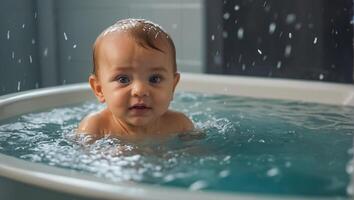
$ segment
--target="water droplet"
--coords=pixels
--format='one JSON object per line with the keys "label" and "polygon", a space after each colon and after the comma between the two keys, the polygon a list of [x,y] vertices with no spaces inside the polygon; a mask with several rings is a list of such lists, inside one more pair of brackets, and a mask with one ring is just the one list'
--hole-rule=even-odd
{"label": "water droplet", "polygon": [[173,25],[172,23],[172,28],[175,29],[177,29],[178,25],[179,24],[174,23]]}
{"label": "water droplet", "polygon": [[189,190],[195,191],[198,190],[205,188],[207,185],[207,183],[205,181],[201,180],[195,182],[189,186]]}
{"label": "water droplet", "polygon": [[224,13],[223,17],[226,21],[227,20],[230,18],[230,15],[227,11],[226,13]]}
{"label": "water droplet", "polygon": [[215,40],[215,36],[214,33],[211,37],[211,40]]}
{"label": "water droplet", "polygon": [[235,5],[234,8],[235,11],[237,11],[241,8],[240,7],[239,5]]}
{"label": "water droplet", "polygon": [[285,163],[285,167],[289,168],[290,166],[291,168],[291,164],[292,165],[290,161],[288,161]]}
{"label": "water droplet", "polygon": [[18,59],[18,63],[22,63],[22,59]]}
{"label": "water droplet", "polygon": [[43,56],[45,56],[45,58],[48,54],[48,48],[44,48],[46,49],[43,51]]}
{"label": "water droplet", "polygon": [[264,62],[267,58],[267,56],[265,54],[262,59]]}
{"label": "water droplet", "polygon": [[64,86],[66,84],[66,80],[64,78],[63,83]]}
{"label": "water droplet", "polygon": [[31,43],[34,44],[36,43],[35,39],[33,38],[32,37]]}
{"label": "water droplet", "polygon": [[265,143],[265,140],[261,139],[257,142],[261,143]]}
{"label": "water droplet", "polygon": [[242,59],[242,54],[240,54],[238,60],[239,63],[241,63]]}
{"label": "water droplet", "polygon": [[282,65],[282,63],[283,62],[279,61],[277,63],[277,68],[280,69]]}
{"label": "water droplet", "polygon": [[243,28],[239,28],[237,34],[238,39],[243,39],[244,35],[244,29]]}
{"label": "water droplet", "polygon": [[[231,156],[230,155],[226,156],[223,160],[223,161],[227,161],[231,159]],[[227,92],[227,88],[225,88],[226,90]]]}
{"label": "water droplet", "polygon": [[242,64],[242,71],[245,71],[246,67],[246,65],[244,64]]}
{"label": "water droplet", "polygon": [[324,79],[324,75],[322,74],[319,75],[319,80],[323,80]]}
{"label": "water droplet", "polygon": [[228,38],[228,32],[225,31],[224,30],[222,34],[223,38]]}
{"label": "water droplet", "polygon": [[259,49],[257,49],[258,53],[261,55],[262,55],[262,51]]}
{"label": "water droplet", "polygon": [[67,57],[68,61],[71,61],[72,59],[72,57],[70,55]]}
{"label": "water droplet", "polygon": [[302,24],[301,23],[297,23],[295,26],[295,30],[300,30],[302,28]]}
{"label": "water droplet", "polygon": [[285,52],[284,53],[285,57],[289,57],[291,53],[292,49],[292,46],[291,45],[287,45],[285,48]]}
{"label": "water droplet", "polygon": [[285,21],[286,21],[287,24],[291,24],[295,22],[296,18],[296,15],[294,14],[288,14]]}
{"label": "water droplet", "polygon": [[313,44],[317,44],[317,37],[315,37],[313,43]]}
{"label": "water droplet", "polygon": [[68,39],[66,33],[64,31],[63,36],[64,34],[64,39],[67,40]]}
{"label": "water droplet", "polygon": [[17,90],[18,91],[20,91],[21,87],[21,81],[18,81]]}
{"label": "water droplet", "polygon": [[267,176],[272,177],[273,177],[279,174],[279,169],[275,167],[270,169],[267,171]]}
{"label": "water droplet", "polygon": [[29,62],[32,63],[33,59],[32,61],[32,57],[33,56],[29,55]]}
{"label": "water droplet", "polygon": [[274,22],[270,24],[269,27],[269,34],[273,34],[275,32],[276,28],[276,24]]}
{"label": "water droplet", "polygon": [[11,55],[12,59],[16,58],[15,57],[15,52],[13,50]]}
{"label": "water droplet", "polygon": [[34,19],[37,19],[37,12],[34,12]]}
{"label": "water droplet", "polygon": [[288,36],[290,40],[292,37],[292,33],[289,33]]}
{"label": "water droplet", "polygon": [[36,81],[35,86],[36,89],[39,88],[39,83],[37,82]]}
{"label": "water droplet", "polygon": [[8,30],[7,33],[7,40],[11,39],[10,38],[10,30]]}
{"label": "water droplet", "polygon": [[224,170],[219,173],[219,177],[224,178],[230,175],[230,171],[228,170]]}
{"label": "water droplet", "polygon": [[74,50],[77,46],[75,43],[73,46]]}

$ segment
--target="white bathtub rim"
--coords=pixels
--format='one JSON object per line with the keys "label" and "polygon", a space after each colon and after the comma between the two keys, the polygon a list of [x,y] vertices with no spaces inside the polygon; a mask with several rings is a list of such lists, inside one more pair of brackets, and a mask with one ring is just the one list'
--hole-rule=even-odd
{"label": "white bathtub rim", "polygon": [[293,200],[297,199],[308,200],[328,200],[333,198],[317,197],[307,197],[284,195],[257,194],[237,193],[201,191],[190,191],[186,189],[162,186],[154,186],[146,184],[136,183],[126,181],[122,182],[113,182],[105,179],[99,178],[87,173],[81,173],[74,171],[32,162],[0,154],[0,176],[4,177],[24,183],[60,192],[84,197],[110,199],[158,200],[163,200],[167,199],[174,200],[186,199],[201,200],[213,200],[217,199],[224,200],[284,200]]}

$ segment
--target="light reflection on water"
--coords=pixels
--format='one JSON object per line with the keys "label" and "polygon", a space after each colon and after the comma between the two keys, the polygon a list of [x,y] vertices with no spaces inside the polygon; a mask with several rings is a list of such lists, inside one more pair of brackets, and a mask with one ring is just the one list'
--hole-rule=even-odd
{"label": "light reflection on water", "polygon": [[351,160],[353,153],[352,145],[353,135],[354,108],[349,107],[329,106],[289,101],[267,100],[227,96],[204,95],[197,93],[178,93],[171,107],[177,110],[185,112],[204,133],[206,137],[196,137],[188,135],[172,137],[167,139],[132,142],[106,137],[89,144],[87,136],[77,137],[73,131],[83,116],[104,107],[94,102],[85,102],[79,105],[62,108],[56,108],[43,112],[26,114],[3,122],[0,126],[0,152],[23,159],[74,170],[88,172],[100,177],[115,181],[134,181],[152,184],[187,188],[191,190],[206,190],[236,192],[291,194],[314,196],[344,197],[351,193],[349,185],[353,167]]}

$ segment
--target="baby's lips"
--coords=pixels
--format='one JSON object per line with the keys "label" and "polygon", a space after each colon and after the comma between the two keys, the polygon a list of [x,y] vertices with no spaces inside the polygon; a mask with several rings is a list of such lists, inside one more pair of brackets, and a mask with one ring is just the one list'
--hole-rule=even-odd
{"label": "baby's lips", "polygon": [[146,106],[148,105],[142,104],[136,104],[128,108],[131,109],[151,109],[151,107]]}

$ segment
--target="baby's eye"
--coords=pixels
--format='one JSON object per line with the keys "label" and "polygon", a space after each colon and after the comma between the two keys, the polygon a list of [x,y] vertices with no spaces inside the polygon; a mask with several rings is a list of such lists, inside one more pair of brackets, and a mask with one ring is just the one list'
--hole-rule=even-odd
{"label": "baby's eye", "polygon": [[150,75],[149,82],[153,84],[160,83],[162,80],[162,76],[158,74],[155,74],[151,76]]}
{"label": "baby's eye", "polygon": [[126,84],[130,83],[130,79],[129,76],[125,75],[121,75],[119,76],[118,76],[116,80],[121,84]]}

